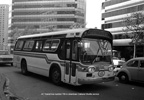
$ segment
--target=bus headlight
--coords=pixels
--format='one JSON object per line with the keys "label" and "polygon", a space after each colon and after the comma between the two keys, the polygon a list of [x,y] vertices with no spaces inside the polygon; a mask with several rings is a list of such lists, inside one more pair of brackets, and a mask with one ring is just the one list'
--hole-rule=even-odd
{"label": "bus headlight", "polygon": [[88,66],[88,72],[91,73],[95,72],[95,67],[90,66],[89,68]]}

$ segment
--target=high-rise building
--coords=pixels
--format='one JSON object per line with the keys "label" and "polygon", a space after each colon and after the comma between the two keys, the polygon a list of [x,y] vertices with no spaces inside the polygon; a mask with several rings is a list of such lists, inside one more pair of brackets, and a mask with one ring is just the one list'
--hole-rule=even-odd
{"label": "high-rise building", "polygon": [[11,30],[18,30],[19,32],[26,31],[26,30],[30,32],[28,33],[24,33],[28,34],[37,33],[42,33],[52,31],[56,31],[63,30],[76,27],[85,27],[86,19],[86,0],[12,0],[12,21]]}
{"label": "high-rise building", "polygon": [[55,30],[60,30],[67,29],[72,27],[72,25],[77,24],[83,25],[85,24],[85,20],[86,6],[85,0],[13,0],[12,13],[12,29],[17,28],[22,30],[28,27],[36,29],[39,32],[46,32],[52,29]]}
{"label": "high-rise building", "polygon": [[[133,55],[133,45],[128,44],[132,41],[129,36],[125,36],[125,32],[123,30],[124,28],[123,19],[129,16],[133,13],[137,12],[142,11],[144,10],[144,0],[105,0],[102,4],[102,10],[103,8],[102,15],[102,20],[103,24],[102,25],[102,29],[104,29],[110,31],[113,35],[114,50],[115,49],[116,49],[121,52],[121,56],[126,58],[129,59],[131,55],[132,57]],[[144,47],[142,46],[138,46],[137,49],[137,56],[144,56]],[[129,34],[131,34],[130,32]]]}
{"label": "high-rise building", "polygon": [[8,20],[9,10],[9,6],[5,4],[0,4],[0,50],[4,50],[7,49],[7,45],[8,35]]}

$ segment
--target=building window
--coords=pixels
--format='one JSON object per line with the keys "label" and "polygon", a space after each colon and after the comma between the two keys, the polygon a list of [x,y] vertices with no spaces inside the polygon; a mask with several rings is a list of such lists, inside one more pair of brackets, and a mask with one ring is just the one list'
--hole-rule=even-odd
{"label": "building window", "polygon": [[102,24],[102,29],[112,28],[112,23],[107,23],[109,24]]}

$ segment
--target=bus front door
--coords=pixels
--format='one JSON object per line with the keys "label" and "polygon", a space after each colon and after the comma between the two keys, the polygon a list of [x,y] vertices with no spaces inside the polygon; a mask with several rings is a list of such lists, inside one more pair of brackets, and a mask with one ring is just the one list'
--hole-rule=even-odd
{"label": "bus front door", "polygon": [[72,59],[73,51],[73,45],[71,44],[73,44],[71,40],[67,40],[66,43],[65,48],[66,46],[66,53],[65,68],[65,72],[64,79],[66,83],[75,84],[76,84],[76,65]]}

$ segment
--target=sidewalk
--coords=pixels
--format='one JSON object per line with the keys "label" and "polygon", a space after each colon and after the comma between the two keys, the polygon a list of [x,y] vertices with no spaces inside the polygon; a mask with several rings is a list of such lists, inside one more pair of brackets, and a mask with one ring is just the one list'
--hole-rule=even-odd
{"label": "sidewalk", "polygon": [[0,73],[0,100],[27,100],[23,98],[16,95],[16,93],[15,93],[12,85],[10,85],[10,81],[9,80],[5,75]]}

